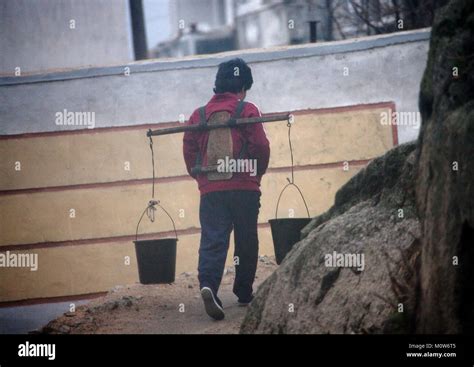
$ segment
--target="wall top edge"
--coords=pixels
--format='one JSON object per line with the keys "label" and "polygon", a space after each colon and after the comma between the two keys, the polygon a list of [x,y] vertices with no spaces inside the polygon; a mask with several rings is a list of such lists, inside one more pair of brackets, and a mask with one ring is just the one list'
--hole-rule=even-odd
{"label": "wall top edge", "polygon": [[84,68],[61,71],[56,71],[20,76],[6,76],[0,77],[0,86],[8,86],[37,83],[41,83],[110,76],[123,76],[127,66],[131,74],[166,71],[171,70],[215,67],[224,60],[239,56],[247,62],[252,63],[275,61],[280,60],[347,53],[360,51],[406,43],[428,41],[430,37],[430,27],[416,30],[359,38],[355,39],[293,46],[286,46],[263,49],[240,50],[201,56],[194,56],[177,59],[156,59],[130,63],[121,65]]}

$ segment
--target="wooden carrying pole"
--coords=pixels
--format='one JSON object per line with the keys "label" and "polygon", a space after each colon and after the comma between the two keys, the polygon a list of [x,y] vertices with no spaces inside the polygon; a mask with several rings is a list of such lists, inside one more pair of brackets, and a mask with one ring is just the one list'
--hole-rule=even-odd
{"label": "wooden carrying pole", "polygon": [[263,117],[243,118],[235,119],[231,119],[226,122],[221,124],[209,125],[207,124],[203,125],[199,124],[187,125],[176,127],[154,130],[148,130],[147,135],[149,137],[154,136],[165,135],[184,132],[189,131],[207,131],[222,128],[229,128],[238,127],[244,125],[260,123],[274,122],[279,121],[289,121],[290,117],[290,113]]}

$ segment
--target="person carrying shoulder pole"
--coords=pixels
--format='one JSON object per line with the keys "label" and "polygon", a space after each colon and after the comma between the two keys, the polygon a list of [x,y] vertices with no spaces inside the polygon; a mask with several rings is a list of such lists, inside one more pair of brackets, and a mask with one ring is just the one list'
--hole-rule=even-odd
{"label": "person carrying shoulder pole", "polygon": [[[253,288],[258,258],[258,238],[257,227],[260,204],[260,181],[268,166],[270,151],[269,143],[261,122],[232,128],[186,131],[183,140],[183,153],[188,173],[196,180],[200,191],[200,203],[199,214],[201,229],[198,268],[198,275],[201,293],[207,315],[216,320],[222,320],[225,316],[222,303],[217,295],[225,267],[231,232],[234,231],[234,261],[236,273],[233,289],[240,305],[248,305],[253,297]],[[222,123],[231,119],[261,117],[260,111],[253,103],[244,101],[247,91],[251,88],[253,81],[251,69],[242,59],[236,58],[219,64],[215,82],[214,95],[206,105],[195,110],[188,121],[188,125],[200,124],[209,125]]]}

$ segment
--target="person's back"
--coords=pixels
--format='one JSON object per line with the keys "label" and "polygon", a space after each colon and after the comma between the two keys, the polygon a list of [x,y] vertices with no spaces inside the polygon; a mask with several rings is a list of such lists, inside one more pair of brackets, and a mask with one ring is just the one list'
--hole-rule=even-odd
{"label": "person's back", "polygon": [[[207,313],[214,319],[222,319],[224,315],[221,302],[216,295],[222,278],[229,244],[230,232],[234,229],[235,246],[234,261],[236,268],[236,276],[234,284],[234,292],[239,299],[239,304],[248,304],[252,298],[252,286],[255,276],[258,257],[258,244],[257,225],[260,202],[260,181],[268,166],[270,148],[262,124],[254,124],[243,127],[219,129],[218,130],[186,132],[183,141],[183,151],[188,173],[196,179],[201,194],[200,209],[201,235],[198,270],[201,292]],[[243,101],[253,82],[251,70],[242,59],[234,59],[219,65],[214,90],[215,94],[206,106],[196,109],[189,119],[189,124],[207,124],[218,123],[231,117],[238,118],[257,117],[261,116],[257,107],[252,103]]]}

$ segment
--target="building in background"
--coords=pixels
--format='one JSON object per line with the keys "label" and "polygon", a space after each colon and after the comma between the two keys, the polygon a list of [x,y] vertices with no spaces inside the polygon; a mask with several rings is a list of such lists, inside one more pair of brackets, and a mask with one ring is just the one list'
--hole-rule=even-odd
{"label": "building in background", "polygon": [[[197,54],[212,53],[238,49],[261,48],[305,43],[319,41],[327,41],[349,37],[354,37],[364,33],[363,24],[359,22],[355,26],[349,21],[353,15],[351,1],[347,0],[334,1],[329,0],[178,0],[169,2],[169,9],[171,29],[171,38],[158,44],[151,52],[151,57],[179,57]],[[311,40],[311,23],[315,31]],[[341,24],[335,22],[336,18],[340,19]]]}
{"label": "building in background", "polygon": [[133,47],[130,29],[130,17],[128,0],[116,0],[112,2],[105,0],[84,0],[80,1],[70,0],[43,0],[39,1],[23,0],[1,0],[0,5],[0,74],[17,76],[27,73],[35,73],[50,70],[125,63],[133,61]]}
{"label": "building in background", "polygon": [[151,57],[177,57],[226,51],[236,49],[262,48],[316,42],[329,41],[402,31],[430,26],[435,8],[440,4],[433,0],[420,0],[416,4],[409,0],[256,0],[176,0],[169,3],[170,10],[171,38],[158,44],[151,52]]}
{"label": "building in background", "polygon": [[235,18],[235,5],[234,0],[197,0],[193,1],[185,0],[176,0],[169,3],[170,8],[169,12],[171,28],[171,39],[160,43],[150,51],[152,57],[181,57],[196,54],[206,54],[233,50],[237,48],[236,42],[234,22]]}
{"label": "building in background", "polygon": [[[262,48],[343,39],[374,33],[369,26],[366,32],[366,25],[358,16],[354,9],[358,9],[357,0],[201,0],[178,0],[169,2],[170,11],[171,39],[160,43],[151,51],[151,57],[179,57],[197,54],[213,53],[237,49]],[[372,19],[377,12],[371,11]]]}
{"label": "building in background", "polygon": [[238,42],[239,48],[244,49],[251,48],[268,47],[295,44],[307,42],[310,38],[306,36],[307,30],[307,21],[311,18],[308,9],[308,5],[306,1],[292,1],[246,0],[236,0],[236,23]]}
{"label": "building in background", "polygon": [[375,0],[371,1],[363,0],[236,0],[236,24],[238,39],[238,46],[242,49],[288,45],[312,42],[329,41],[397,31],[396,22],[396,10],[393,6],[393,2],[388,0]]}
{"label": "building in background", "polygon": [[2,0],[0,4],[0,74],[17,76],[26,73],[36,73],[52,70],[126,63],[137,59],[187,56],[197,54],[207,54],[239,49],[260,48],[336,40],[426,27],[431,25],[434,11],[444,1],[440,0],[420,0],[415,3],[408,0],[182,0],[24,0]]}

